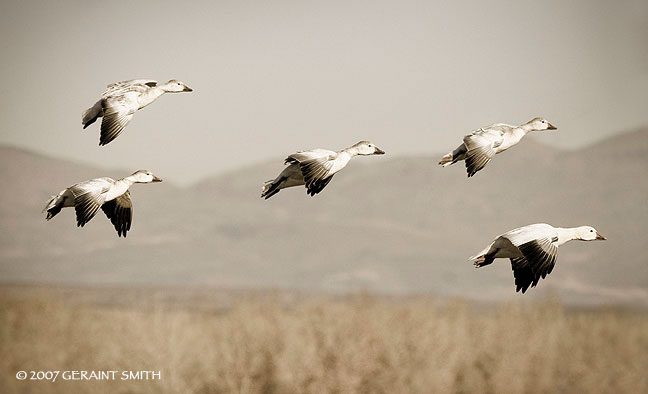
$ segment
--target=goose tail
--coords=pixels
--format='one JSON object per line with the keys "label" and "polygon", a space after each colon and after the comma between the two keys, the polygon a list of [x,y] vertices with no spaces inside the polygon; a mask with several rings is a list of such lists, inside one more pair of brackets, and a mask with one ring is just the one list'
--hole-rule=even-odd
{"label": "goose tail", "polygon": [[462,142],[462,144],[455,149],[455,150],[450,152],[443,156],[438,164],[444,167],[446,167],[455,163],[462,160],[465,160],[465,156],[467,151],[467,147]]}
{"label": "goose tail", "polygon": [[494,260],[495,252],[491,250],[492,244],[486,248],[481,251],[477,254],[469,258],[470,261],[472,261],[474,266],[478,268],[491,264]]}
{"label": "goose tail", "polygon": [[452,152],[447,153],[449,154],[444,155],[441,159],[438,164],[444,167],[446,167],[454,163],[453,160],[453,156]]}
{"label": "goose tail", "polygon": [[482,251],[478,254],[474,256],[470,257],[470,259],[475,267],[478,268],[491,264],[494,260],[495,259],[494,254],[489,254],[490,246],[489,248]]}
{"label": "goose tail", "polygon": [[266,200],[268,199],[280,191],[279,185],[280,187],[281,182],[280,180],[274,179],[275,180],[270,180],[265,182],[263,187],[262,188],[261,198],[265,198]]}
{"label": "goose tail", "polygon": [[101,116],[103,111],[102,108],[102,100],[98,100],[93,106],[89,108],[83,113],[82,118],[83,129],[87,128],[88,126],[92,124]]}
{"label": "goose tail", "polygon": [[42,213],[47,211],[46,220],[50,220],[60,212],[63,207],[63,195],[64,190],[56,196],[52,196],[43,210]]}

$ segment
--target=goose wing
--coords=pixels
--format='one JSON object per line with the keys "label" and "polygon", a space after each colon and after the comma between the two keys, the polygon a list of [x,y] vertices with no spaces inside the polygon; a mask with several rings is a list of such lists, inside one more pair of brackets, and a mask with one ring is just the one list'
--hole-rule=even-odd
{"label": "goose wing", "polygon": [[68,189],[73,195],[77,221],[77,226],[82,227],[94,217],[98,210],[103,205],[105,198],[105,193],[109,191],[115,181],[109,178],[99,178],[75,184]]}
{"label": "goose wing", "polygon": [[332,178],[331,170],[337,157],[337,153],[332,151],[321,149],[315,149],[317,150],[298,152],[291,155],[286,159],[286,163],[298,163],[307,189],[307,193],[312,196],[322,191]]}
{"label": "goose wing", "polygon": [[463,142],[467,149],[465,157],[465,161],[468,177],[472,177],[477,172],[486,166],[486,165],[496,154],[495,149],[502,144],[504,132],[499,128],[488,128],[486,129],[480,129],[464,137]]}
{"label": "goose wing", "polygon": [[552,272],[556,261],[558,248],[556,244],[558,237],[557,233],[553,227],[545,224],[536,224],[517,229],[502,236],[510,240],[512,244],[518,248],[523,257],[511,258],[512,269],[514,273],[516,287],[516,291],[520,291],[525,292],[529,286],[535,287],[541,278],[543,279]]}
{"label": "goose wing", "polygon": [[503,135],[518,127],[513,125],[501,123],[496,123],[486,127],[478,129],[473,133],[492,132],[497,132]]}
{"label": "goose wing", "polygon": [[149,88],[158,86],[158,81],[147,79],[135,79],[133,80],[121,81],[107,85],[107,90],[103,93],[102,97],[105,98],[126,93],[133,91],[137,91],[141,92],[146,90]]}
{"label": "goose wing", "polygon": [[133,210],[132,202],[130,196],[130,192],[126,191],[124,194],[110,201],[104,203],[101,207],[104,212],[118,232],[118,236],[126,237],[127,233],[130,229],[132,220]]}
{"label": "goose wing", "polygon": [[528,262],[523,256],[519,258],[511,258],[512,269],[515,281],[516,288],[516,292],[522,291],[523,295],[529,287],[533,284],[534,288],[538,282]]}
{"label": "goose wing", "polygon": [[112,83],[106,86],[109,87],[107,88],[118,86],[144,85],[155,87],[158,83],[156,80],[148,79],[132,79],[134,80],[129,80]]}
{"label": "goose wing", "polygon": [[286,158],[285,163],[298,163],[314,159],[325,158],[332,156],[336,158],[338,153],[330,150],[322,149],[313,149],[315,150],[301,151],[292,154]]}
{"label": "goose wing", "polygon": [[102,100],[103,118],[101,126],[100,141],[100,145],[105,145],[111,142],[120,134],[130,121],[139,106],[136,95],[132,93],[123,95],[106,98]]}

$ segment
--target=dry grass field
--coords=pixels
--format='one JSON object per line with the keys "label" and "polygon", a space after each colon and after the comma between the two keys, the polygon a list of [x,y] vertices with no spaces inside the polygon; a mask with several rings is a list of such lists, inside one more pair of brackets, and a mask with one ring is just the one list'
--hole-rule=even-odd
{"label": "dry grass field", "polygon": [[[262,294],[234,298],[230,306],[209,307],[217,304],[215,295],[205,295],[195,302],[175,303],[139,294],[121,295],[120,302],[109,303],[48,290],[0,291],[1,392],[10,393],[306,393],[647,393],[648,385],[648,313],[618,310],[567,310],[555,301],[479,307],[462,301],[444,301],[421,297],[396,299],[363,295],[348,297],[298,297],[287,302],[280,295]],[[14,377],[18,370],[143,370],[162,371],[160,380],[46,381],[19,381]]]}

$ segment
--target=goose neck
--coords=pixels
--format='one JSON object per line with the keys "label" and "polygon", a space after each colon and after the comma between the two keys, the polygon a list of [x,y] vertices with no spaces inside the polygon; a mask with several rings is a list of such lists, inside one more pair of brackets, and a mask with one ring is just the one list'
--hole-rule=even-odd
{"label": "goose neck", "polygon": [[526,134],[535,130],[531,124],[531,122],[529,122],[517,127],[521,130]]}
{"label": "goose neck", "polygon": [[581,239],[578,235],[577,230],[576,228],[556,228],[556,231],[558,235],[558,239],[557,244],[558,246],[563,244],[569,241],[574,240]]}
{"label": "goose neck", "polygon": [[124,185],[127,187],[129,187],[135,183],[137,182],[137,181],[133,175],[131,175],[116,181],[115,183],[117,184]]}
{"label": "goose neck", "polygon": [[339,152],[341,154],[345,154],[351,157],[357,156],[359,153],[358,149],[356,147],[352,146],[344,149]]}

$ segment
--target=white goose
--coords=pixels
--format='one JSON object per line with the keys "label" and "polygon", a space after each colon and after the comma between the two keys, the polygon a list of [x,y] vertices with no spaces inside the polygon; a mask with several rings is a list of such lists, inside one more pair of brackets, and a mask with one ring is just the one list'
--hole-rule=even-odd
{"label": "white goose", "polygon": [[263,187],[261,197],[267,199],[271,197],[282,189],[295,186],[305,185],[309,195],[313,196],[323,190],[335,174],[346,166],[352,157],[359,155],[377,155],[386,153],[369,141],[361,141],[337,152],[321,149],[297,152],[285,158],[285,164],[290,164],[273,180],[267,181]]}
{"label": "white goose", "polygon": [[585,226],[570,228],[556,228],[547,224],[533,224],[512,230],[500,236],[477,255],[470,258],[477,268],[491,264],[495,258],[509,258],[511,262],[516,284],[516,292],[525,292],[529,286],[535,287],[540,279],[551,273],[554,267],[559,246],[571,240],[593,241],[607,239],[591,226]]}
{"label": "white goose", "polygon": [[42,212],[47,211],[47,220],[51,219],[59,213],[62,208],[75,207],[78,227],[82,227],[95,216],[100,207],[112,223],[120,236],[125,237],[131,225],[133,208],[128,188],[135,183],[144,183],[161,182],[162,180],[146,170],[140,170],[127,177],[117,180],[107,177],[94,179],[78,183],[63,190],[56,196],[52,197]]}
{"label": "white goose", "polygon": [[495,155],[504,151],[517,144],[528,133],[533,131],[552,130],[558,129],[543,118],[537,117],[522,125],[516,126],[499,123],[483,128],[477,130],[463,138],[463,143],[457,148],[442,157],[439,164],[445,167],[455,163],[464,159],[469,178],[483,168]]}
{"label": "white goose", "polygon": [[164,84],[160,85],[155,80],[137,79],[110,84],[97,102],[82,114],[82,123],[84,129],[96,121],[98,117],[103,117],[99,145],[106,145],[117,137],[123,130],[132,118],[135,112],[150,104],[165,93],[189,92],[193,90],[178,80],[171,80]]}

